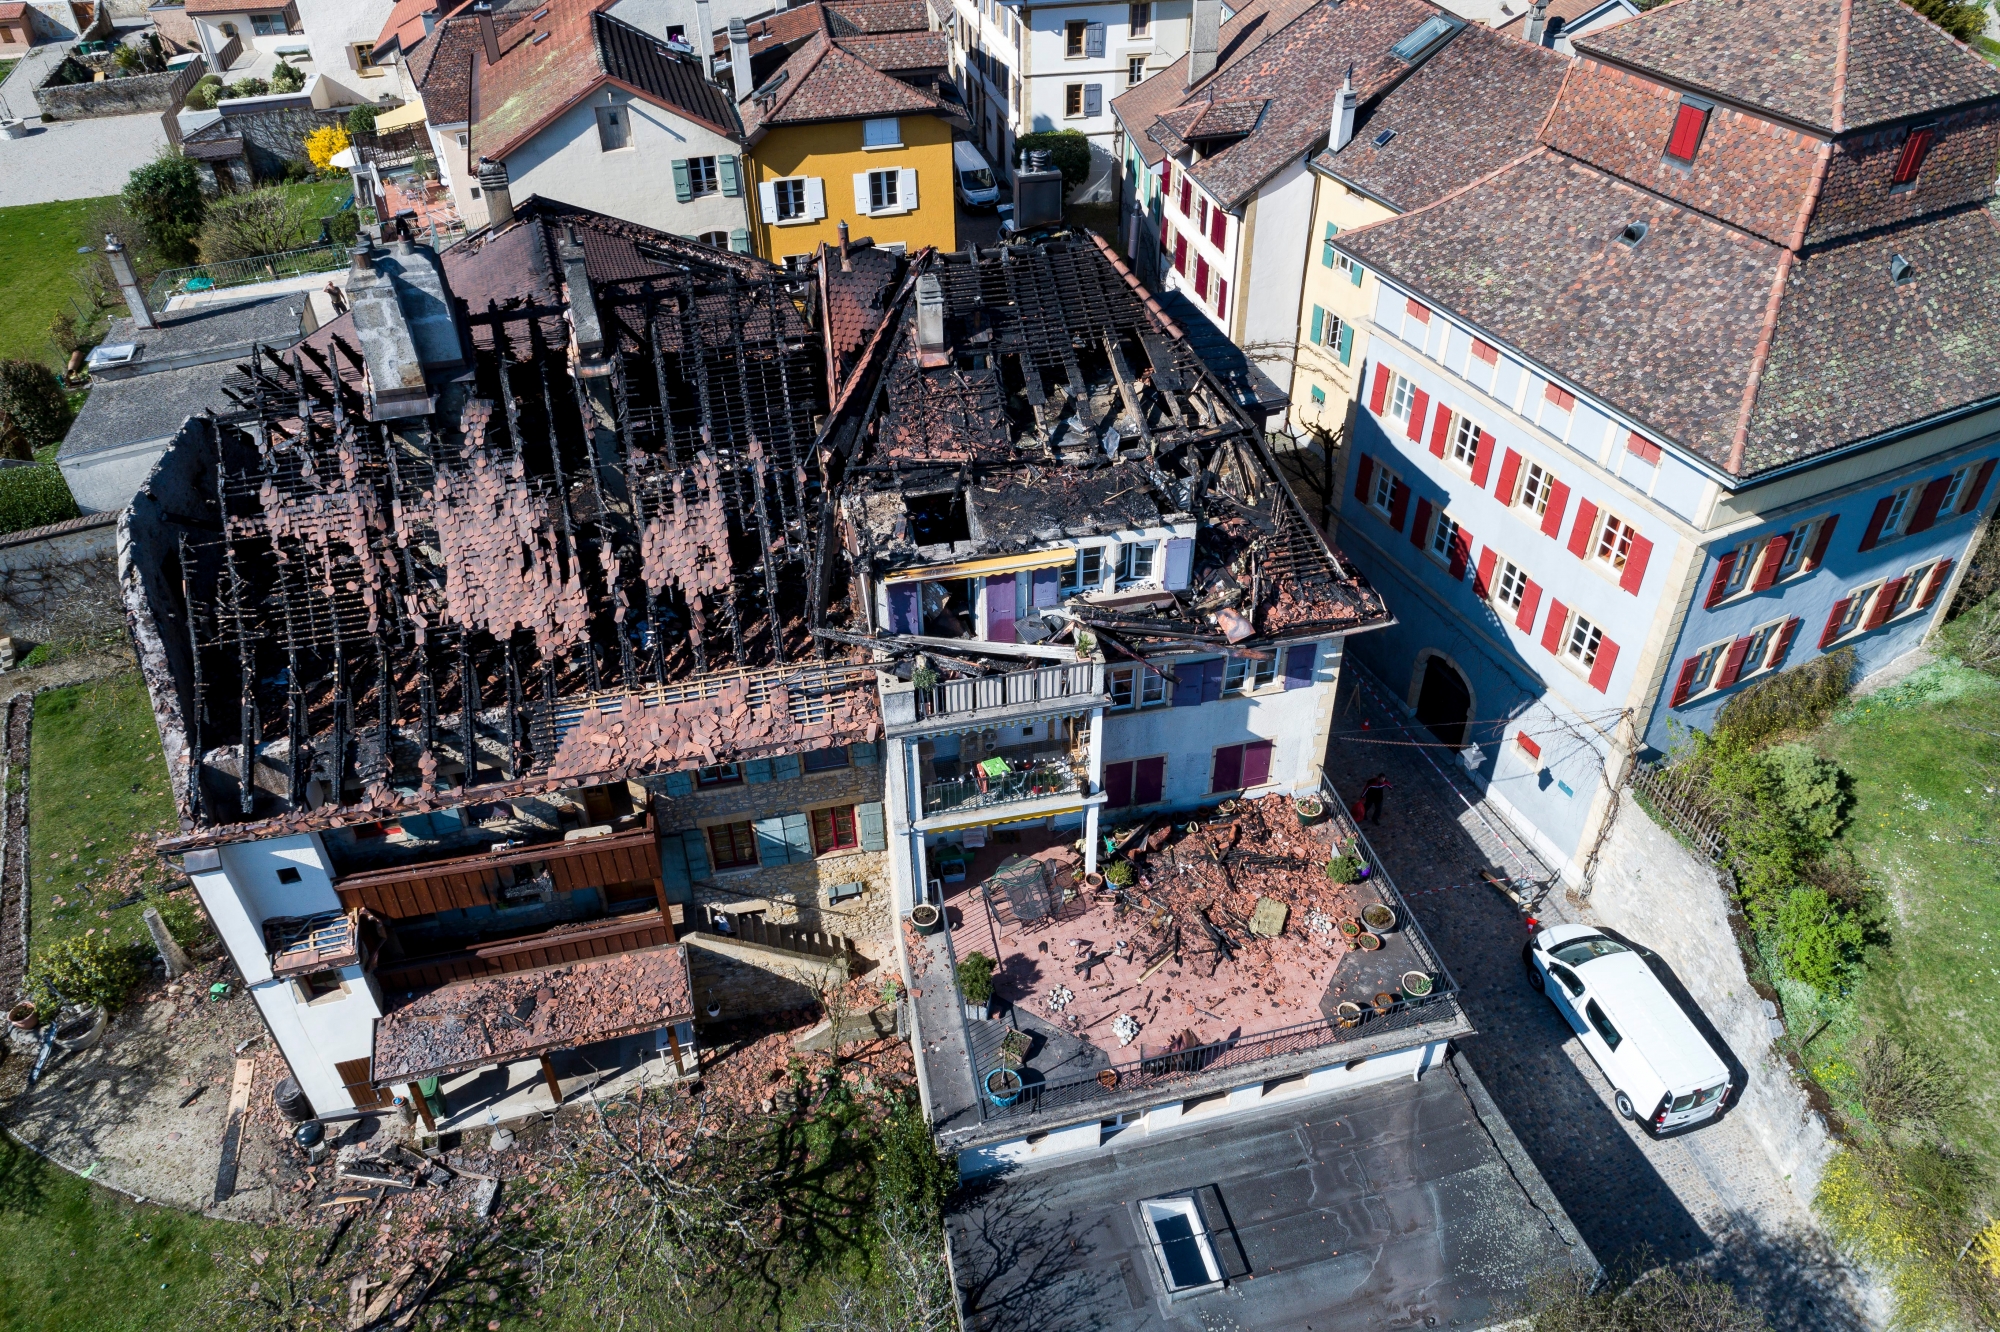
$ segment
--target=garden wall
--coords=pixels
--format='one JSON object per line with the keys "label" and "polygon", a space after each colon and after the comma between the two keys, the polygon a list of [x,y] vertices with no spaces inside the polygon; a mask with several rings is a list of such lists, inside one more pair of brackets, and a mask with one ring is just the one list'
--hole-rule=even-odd
{"label": "garden wall", "polygon": [[123,622],[116,572],[117,514],[107,512],[0,536],[0,634],[36,643]]}
{"label": "garden wall", "polygon": [[[160,113],[178,105],[185,90],[178,87],[182,75],[177,71],[108,79],[102,82],[90,81],[91,71],[73,57],[66,57],[34,93],[43,121],[65,121],[145,113]],[[82,81],[64,82],[80,75]]]}

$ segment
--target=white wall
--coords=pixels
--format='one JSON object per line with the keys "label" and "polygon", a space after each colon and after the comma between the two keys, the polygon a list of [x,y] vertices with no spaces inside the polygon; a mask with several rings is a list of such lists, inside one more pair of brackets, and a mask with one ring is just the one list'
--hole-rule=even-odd
{"label": "white wall", "polygon": [[[607,88],[593,95],[589,102],[572,108],[507,159],[512,195],[517,205],[532,194],[603,212],[615,217],[686,236],[747,228],[745,200],[717,193],[682,204],[675,199],[671,160],[699,156],[741,155],[741,147],[719,133],[680,118],[652,104]],[[607,154],[600,148],[595,109],[609,104],[614,97],[629,110],[631,147]],[[746,164],[743,177],[747,194],[749,176]]]}
{"label": "white wall", "polygon": [[373,980],[357,965],[340,970],[347,992],[339,997],[329,995],[310,1005],[299,1002],[296,989],[289,979],[269,979],[250,990],[287,1060],[293,1075],[317,1112],[322,1115],[350,1112],[358,1108],[337,1074],[335,1064],[372,1057],[374,1021],[382,1015],[382,1005]]}
{"label": "white wall", "polygon": [[393,0],[294,0],[312,59],[311,70],[333,85],[335,105],[353,105],[399,92],[399,81],[393,69],[385,69],[380,77],[362,79],[353,66],[349,54],[355,43],[372,43],[379,37],[394,8]]}
{"label": "white wall", "polygon": [[1294,160],[1259,189],[1252,211],[1246,210],[1246,224],[1251,230],[1247,264],[1238,270],[1233,301],[1241,301],[1241,323],[1229,322],[1241,331],[1241,338],[1233,338],[1288,396],[1293,368],[1289,354],[1273,357],[1259,356],[1260,346],[1288,349],[1295,346],[1307,250],[1301,243],[1308,235],[1313,212],[1314,179],[1301,160]]}

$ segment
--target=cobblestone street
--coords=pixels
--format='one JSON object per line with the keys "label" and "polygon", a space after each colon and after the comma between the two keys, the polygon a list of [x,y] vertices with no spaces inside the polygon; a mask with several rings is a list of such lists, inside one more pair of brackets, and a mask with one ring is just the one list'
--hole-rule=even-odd
{"label": "cobblestone street", "polygon": [[1846,1331],[1874,1325],[1874,1309],[1820,1235],[1808,1211],[1739,1117],[1732,1114],[1681,1136],[1656,1141],[1615,1114],[1611,1088],[1551,1003],[1526,982],[1521,955],[1529,914],[1481,877],[1482,870],[1508,880],[1543,924],[1588,919],[1584,906],[1553,883],[1552,872],[1480,796],[1452,754],[1392,703],[1386,690],[1348,657],[1326,773],[1343,798],[1352,801],[1371,774],[1386,772],[1392,785],[1380,824],[1363,830],[1450,968],[1477,1034],[1462,1042],[1462,1049],[1592,1249],[1609,1268],[1638,1268],[1701,1257],[1757,1304],[1777,1329]]}

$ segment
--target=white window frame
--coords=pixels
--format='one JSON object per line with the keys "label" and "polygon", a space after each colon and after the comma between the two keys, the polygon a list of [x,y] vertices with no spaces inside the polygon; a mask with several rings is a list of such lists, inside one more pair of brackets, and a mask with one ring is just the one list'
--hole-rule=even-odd
{"label": "white window frame", "polygon": [[1898,604],[1892,607],[1886,623],[1909,616],[1918,610],[1917,601],[1925,585],[1933,574],[1939,559],[1932,558],[1912,567],[1903,574],[1904,584],[1898,595]]}
{"label": "white window frame", "polygon": [[1453,543],[1460,529],[1460,524],[1447,512],[1441,509],[1432,515],[1430,532],[1427,536],[1426,547],[1431,556],[1441,564],[1448,567],[1451,559]]}
{"label": "white window frame", "polygon": [[1785,621],[1784,617],[1754,627],[1747,636],[1751,642],[1751,647],[1746,652],[1734,684],[1768,672],[1774,668],[1769,659]]}
{"label": "white window frame", "polygon": [[1951,515],[1956,511],[1966,483],[1972,471],[1972,465],[1968,465],[1955,470],[1949,474],[1947,484],[1937,511],[1937,516],[1940,520]]}
{"label": "white window frame", "polygon": [[1565,662],[1585,676],[1592,670],[1605,638],[1604,628],[1580,612],[1572,611],[1564,626],[1560,655]]}
{"label": "white window frame", "polygon": [[1481,427],[1475,420],[1463,413],[1453,412],[1446,452],[1446,461],[1469,475],[1475,464]]}
{"label": "white window frame", "polygon": [[[1200,1212],[1190,1194],[1143,1200],[1139,1205],[1139,1211],[1162,1284],[1170,1293],[1170,1298],[1182,1298],[1198,1292],[1219,1288],[1223,1283],[1222,1272]],[[1163,1216],[1175,1213],[1187,1220],[1209,1279],[1205,1284],[1175,1286],[1166,1260],[1164,1244],[1156,1227],[1156,1216]]]}
{"label": "white window frame", "polygon": [[1848,608],[1829,643],[1835,643],[1859,633],[1869,616],[1876,598],[1886,585],[1887,579],[1878,579],[1847,594]]}
{"label": "white window frame", "polygon": [[869,207],[867,211],[870,216],[881,216],[907,211],[907,206],[901,202],[899,191],[901,171],[894,167],[866,172],[869,192]]}
{"label": "white window frame", "polygon": [[1073,595],[1097,591],[1103,586],[1103,556],[1105,548],[1101,545],[1077,547],[1075,558],[1067,568],[1064,576],[1063,589],[1067,594]]}
{"label": "white window frame", "polygon": [[1121,542],[1117,563],[1117,586],[1122,587],[1154,580],[1158,575],[1158,543],[1153,541]]}
{"label": "white window frame", "polygon": [[[1639,536],[1637,529],[1627,518],[1609,510],[1601,510],[1590,538],[1590,557],[1592,562],[1615,575],[1622,575],[1628,564],[1632,548]],[[1611,541],[1610,550],[1606,549],[1606,541]]]}
{"label": "white window frame", "polygon": [[1493,575],[1489,583],[1489,599],[1494,606],[1511,614],[1519,611],[1529,579],[1524,569],[1506,557],[1497,553]]}
{"label": "white window frame", "polygon": [[1715,682],[1721,666],[1734,642],[1733,638],[1706,645],[1696,653],[1697,668],[1690,680],[1690,686],[1683,698],[1683,704],[1716,691]]}
{"label": "white window frame", "polygon": [[1753,575],[1768,543],[1768,538],[1752,538],[1739,543],[1734,549],[1735,561],[1730,570],[1721,600],[1726,601],[1742,595],[1748,591],[1753,580]]}
{"label": "white window frame", "polygon": [[1275,654],[1263,659],[1246,656],[1231,656],[1226,658],[1222,692],[1223,697],[1238,696],[1255,693],[1270,685],[1276,679],[1276,658]]}
{"label": "white window frame", "polygon": [[1782,582],[1805,572],[1803,566],[1824,527],[1826,516],[1820,515],[1796,524],[1785,534],[1789,542],[1775,581]]}
{"label": "white window frame", "polygon": [[717,157],[712,155],[686,158],[689,180],[690,198],[699,198],[718,193],[720,189],[719,163]]}
{"label": "white window frame", "polygon": [[1126,63],[1127,87],[1135,87],[1145,79],[1146,56],[1128,56]]}
{"label": "white window frame", "polygon": [[863,120],[863,151],[872,151],[903,148],[903,144],[900,132],[900,117],[878,117]]}
{"label": "white window frame", "polygon": [[1538,520],[1545,514],[1556,479],[1551,470],[1538,461],[1524,460],[1517,494],[1513,500],[1514,506],[1524,509]]}
{"label": "white window frame", "polygon": [[1111,667],[1107,671],[1108,686],[1112,701],[1107,711],[1137,711],[1165,705],[1170,699],[1165,678],[1157,671],[1141,665],[1132,664]]}
{"label": "white window frame", "polygon": [[1890,507],[1877,537],[1878,543],[1903,535],[1906,526],[1914,511],[1914,501],[1922,489],[1921,484],[1911,484],[1893,493]]}
{"label": "white window frame", "polygon": [[1414,382],[1392,370],[1392,380],[1386,404],[1388,418],[1405,424],[1409,421],[1417,390]]}
{"label": "white window frame", "polygon": [[1368,506],[1384,517],[1388,517],[1392,512],[1394,486],[1401,476],[1377,462]]}

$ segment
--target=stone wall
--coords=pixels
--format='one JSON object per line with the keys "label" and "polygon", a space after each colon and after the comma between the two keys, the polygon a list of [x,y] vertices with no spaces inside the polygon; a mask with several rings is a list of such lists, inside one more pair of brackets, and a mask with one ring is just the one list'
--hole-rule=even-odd
{"label": "stone wall", "polygon": [[[34,93],[43,121],[68,121],[100,117],[163,112],[178,104],[177,85],[180,76],[177,71],[108,79],[102,82],[89,82],[89,71],[73,57],[66,57]],[[59,80],[81,73],[85,81],[62,84]]]}
{"label": "stone wall", "polygon": [[116,568],[117,514],[99,514],[0,536],[0,634],[33,643],[116,632],[123,622]]}
{"label": "stone wall", "polygon": [[1834,1147],[1823,1120],[1812,1110],[1783,1057],[1772,1049],[1769,1021],[1749,980],[1728,917],[1728,896],[1718,873],[1651,820],[1627,794],[1604,844],[1585,918],[1655,952],[1669,966],[1749,1078],[1730,1114],[1744,1116],[1756,1139],[1802,1201],[1809,1204]]}

